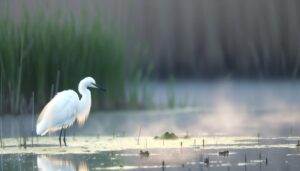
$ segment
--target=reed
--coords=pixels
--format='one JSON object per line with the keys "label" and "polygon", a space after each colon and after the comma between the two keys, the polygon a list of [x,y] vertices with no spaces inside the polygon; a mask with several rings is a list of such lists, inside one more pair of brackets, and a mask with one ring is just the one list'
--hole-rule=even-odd
{"label": "reed", "polygon": [[3,103],[2,96],[3,96],[2,93],[3,95],[2,90],[3,86],[1,85],[3,85],[2,80],[2,72],[0,71],[1,72],[0,75],[0,114],[1,116]]}
{"label": "reed", "polygon": [[175,106],[175,94],[174,90],[175,82],[175,77],[172,75],[171,75],[168,80],[168,107],[170,108],[174,108]]}
{"label": "reed", "polygon": [[62,18],[60,13],[65,12],[62,8],[59,3],[56,3],[56,11],[48,15],[47,6],[42,6],[38,9],[31,11],[25,7],[21,11],[21,15],[16,17],[8,10],[11,8],[1,8],[3,15],[0,16],[0,64],[1,80],[3,80],[3,99],[7,100],[1,103],[4,111],[8,112],[19,113],[21,101],[25,101],[30,102],[31,92],[35,91],[36,106],[40,106],[45,104],[50,94],[68,88],[77,89],[78,82],[85,76],[92,76],[102,85],[108,88],[108,92],[104,95],[98,92],[93,98],[95,102],[95,108],[103,107],[108,108],[114,108],[122,106],[124,95],[124,50],[122,42],[117,35],[102,29],[102,25],[97,16],[91,17],[86,16],[86,10],[84,6],[80,9],[80,15],[71,13]]}
{"label": "reed", "polygon": [[35,134],[35,125],[34,122],[35,124],[34,119],[35,121],[34,112],[35,114],[34,105],[34,100],[35,102],[34,97],[34,92],[32,92],[32,97],[31,101],[32,105],[32,118],[31,123],[32,121],[31,137],[31,145],[33,148],[33,138]]}
{"label": "reed", "polygon": [[0,127],[1,131],[0,132],[0,148],[4,148],[3,135],[3,126],[2,119],[0,116],[0,124],[1,122]]}

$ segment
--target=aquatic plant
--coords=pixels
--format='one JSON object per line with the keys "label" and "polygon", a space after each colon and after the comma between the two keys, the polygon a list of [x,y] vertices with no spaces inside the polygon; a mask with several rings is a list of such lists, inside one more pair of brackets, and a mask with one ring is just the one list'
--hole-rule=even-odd
{"label": "aquatic plant", "polygon": [[174,135],[176,134],[172,132],[165,132],[165,133],[160,136],[161,137],[155,136],[154,139],[170,139],[170,140],[174,139],[178,139],[178,136]]}
{"label": "aquatic plant", "polygon": [[139,154],[141,158],[146,157],[146,158],[150,156],[150,154],[148,150],[142,151],[144,150],[140,150]]}

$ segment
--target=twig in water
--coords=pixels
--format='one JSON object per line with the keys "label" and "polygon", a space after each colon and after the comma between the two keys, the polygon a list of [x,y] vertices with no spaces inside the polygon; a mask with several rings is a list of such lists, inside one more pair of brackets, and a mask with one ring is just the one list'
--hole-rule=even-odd
{"label": "twig in water", "polygon": [[141,129],[142,129],[140,126],[139,133],[137,141],[137,145],[141,144],[140,143],[139,139],[140,140]]}
{"label": "twig in water", "polygon": [[25,150],[27,147],[27,138],[25,134],[23,137],[23,146]]}

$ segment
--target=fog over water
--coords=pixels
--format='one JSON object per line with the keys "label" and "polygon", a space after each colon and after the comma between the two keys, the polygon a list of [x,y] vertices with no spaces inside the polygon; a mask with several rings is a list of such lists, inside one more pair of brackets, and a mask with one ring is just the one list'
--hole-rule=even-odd
{"label": "fog over water", "polygon": [[[188,133],[195,136],[214,135],[243,135],[256,136],[258,132],[263,136],[295,136],[300,134],[300,128],[298,122],[300,120],[299,111],[300,92],[299,85],[299,81],[263,81],[259,82],[255,81],[225,81],[187,81],[179,82],[174,85],[174,108],[168,108],[168,85],[163,82],[156,83],[152,82],[146,90],[151,95],[149,100],[152,104],[151,110],[131,110],[109,111],[102,111],[98,112],[92,109],[92,113],[83,127],[74,126],[66,133],[70,136],[75,135],[96,135],[137,136],[141,127],[143,136],[154,136],[166,131],[173,131],[182,136]],[[18,117],[12,116],[3,116],[1,130],[5,136],[13,136],[23,134],[31,135],[32,125],[35,131],[36,113],[34,118],[29,115],[23,115]],[[143,99],[143,90],[139,94],[140,99]]]}

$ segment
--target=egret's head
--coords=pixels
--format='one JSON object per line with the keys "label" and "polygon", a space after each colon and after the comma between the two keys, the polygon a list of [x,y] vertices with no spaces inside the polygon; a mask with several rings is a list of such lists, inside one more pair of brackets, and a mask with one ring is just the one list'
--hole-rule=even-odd
{"label": "egret's head", "polygon": [[80,87],[81,85],[87,88],[99,88],[99,90],[104,91],[106,91],[106,89],[100,86],[97,86],[96,81],[95,82],[94,78],[90,77],[88,77],[84,78],[84,79],[80,81],[79,86]]}
{"label": "egret's head", "polygon": [[98,88],[96,84],[96,81],[91,77],[86,77],[84,80],[86,84],[85,83],[86,87],[93,88]]}

